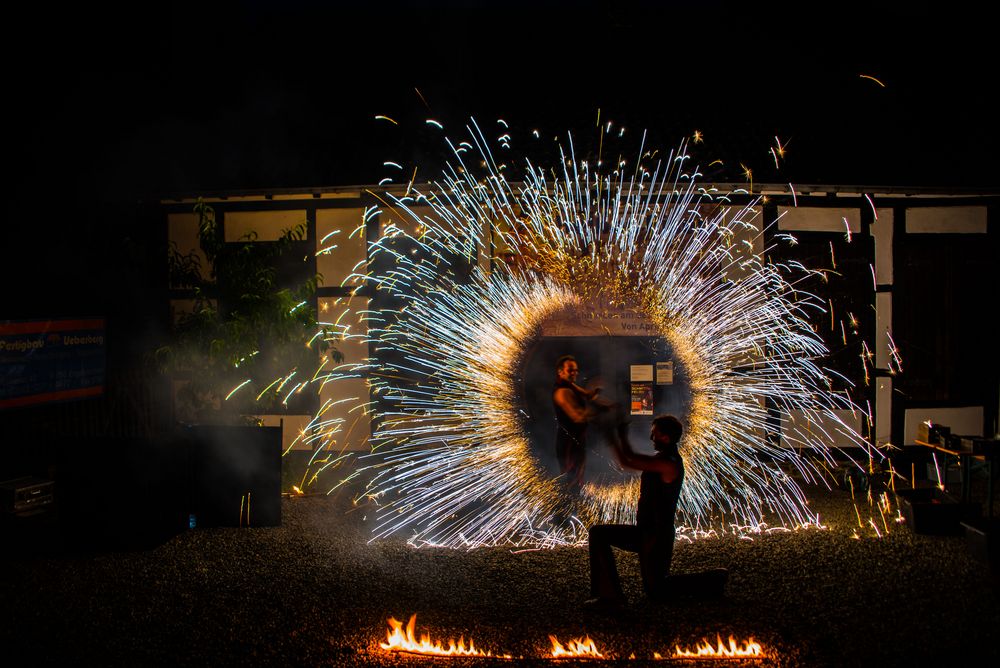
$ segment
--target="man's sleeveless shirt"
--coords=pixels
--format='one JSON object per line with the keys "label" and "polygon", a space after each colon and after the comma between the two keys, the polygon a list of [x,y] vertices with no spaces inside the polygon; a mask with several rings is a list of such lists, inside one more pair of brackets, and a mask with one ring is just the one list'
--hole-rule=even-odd
{"label": "man's sleeveless shirt", "polygon": [[640,493],[637,511],[637,526],[659,531],[673,528],[674,518],[683,481],[684,471],[682,458],[678,455],[671,455],[666,458],[675,461],[680,465],[680,474],[675,480],[669,483],[664,482],[660,473],[653,471],[643,471],[640,480]]}

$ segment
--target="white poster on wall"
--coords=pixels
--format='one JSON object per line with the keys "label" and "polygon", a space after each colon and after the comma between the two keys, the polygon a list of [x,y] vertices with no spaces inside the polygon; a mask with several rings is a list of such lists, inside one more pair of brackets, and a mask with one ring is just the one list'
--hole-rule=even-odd
{"label": "white poster on wall", "polygon": [[673,384],[673,362],[672,361],[658,362],[656,364],[656,384],[661,385],[668,385]]}
{"label": "white poster on wall", "polygon": [[631,382],[653,382],[653,365],[630,365],[630,378]]}

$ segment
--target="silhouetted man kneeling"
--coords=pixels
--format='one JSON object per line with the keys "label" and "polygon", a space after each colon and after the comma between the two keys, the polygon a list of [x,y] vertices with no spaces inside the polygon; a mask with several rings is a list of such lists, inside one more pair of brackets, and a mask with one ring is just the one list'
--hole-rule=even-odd
{"label": "silhouetted man kneeling", "polygon": [[626,600],[621,587],[612,547],[638,553],[644,592],[653,600],[664,600],[675,594],[703,593],[709,595],[721,595],[729,573],[722,568],[696,574],[668,577],[675,538],[674,519],[684,476],[684,463],[677,446],[684,429],[678,419],[670,414],[654,418],[650,435],[656,455],[635,454],[627,438],[628,426],[622,423],[611,440],[622,467],[642,471],[636,525],[595,525],[589,529],[589,543],[592,599],[587,601],[588,605],[622,605]]}

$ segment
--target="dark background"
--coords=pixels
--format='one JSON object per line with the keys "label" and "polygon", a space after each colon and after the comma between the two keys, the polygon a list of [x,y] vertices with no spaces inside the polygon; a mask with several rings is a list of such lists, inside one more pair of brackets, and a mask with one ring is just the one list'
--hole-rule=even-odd
{"label": "dark background", "polygon": [[[421,177],[435,176],[445,135],[456,137],[472,115],[492,132],[499,117],[509,122],[515,152],[552,156],[551,137],[573,132],[582,156],[593,152],[597,117],[628,128],[633,147],[645,129],[649,148],[669,149],[698,129],[705,137],[704,156],[723,161],[709,176],[719,181],[744,182],[743,166],[753,170],[753,182],[913,187],[994,188],[1000,183],[992,95],[995,60],[990,24],[971,7],[846,2],[822,6],[796,4],[611,2],[386,2],[355,4],[299,1],[285,2],[178,3],[114,9],[93,5],[35,9],[10,19],[4,40],[7,192],[0,272],[3,295],[0,320],[89,316],[107,317],[109,387],[129,388],[123,379],[162,338],[167,320],[163,225],[157,202],[169,195],[377,183],[386,173],[385,160],[422,167]],[[107,400],[97,430],[133,409],[135,390]],[[788,152],[777,167],[770,153],[777,136]],[[444,133],[424,122],[428,117],[442,122]],[[374,119],[379,113],[394,118],[399,126]],[[530,131],[537,127],[543,139],[530,143]],[[969,387],[956,376],[948,386]]]}
{"label": "dark background", "polygon": [[[596,118],[628,127],[634,146],[645,129],[648,147],[670,149],[697,130],[704,134],[706,156],[724,161],[711,175],[715,180],[744,181],[742,165],[752,169],[755,183],[991,187],[1000,183],[990,87],[995,78],[988,24],[971,9],[951,2],[946,9],[911,2],[896,8],[849,2],[809,10],[783,2],[758,11],[746,3],[568,2],[384,2],[361,4],[296,1],[281,2],[173,3],[126,11],[89,5],[31,12],[11,21],[5,41],[8,197],[3,285],[21,287],[5,297],[4,318],[54,313],[85,301],[82,312],[108,312],[108,302],[139,295],[98,296],[109,284],[120,292],[118,279],[147,245],[136,207],[169,194],[377,183],[386,173],[383,161],[430,165],[444,134],[423,121],[434,117],[453,138],[472,115],[490,129],[500,117],[510,123],[516,151],[530,153],[526,137],[537,127],[544,138],[574,132],[578,143],[593,144]],[[778,168],[769,152],[777,137],[788,150]],[[379,113],[394,118],[400,126],[374,120]],[[552,159],[549,140],[534,144]]]}
{"label": "dark background", "polygon": [[[945,11],[908,3],[903,9],[848,2],[810,14],[779,4],[755,13],[746,3],[560,2],[385,2],[360,4],[294,1],[290,2],[178,3],[131,13],[88,6],[34,16],[13,27],[7,50],[10,125],[21,188],[50,193],[73,189],[84,198],[132,198],[178,191],[323,186],[376,182],[384,159],[404,162],[425,118],[437,118],[450,132],[472,115],[485,124],[500,116],[516,127],[586,134],[598,115],[651,134],[650,145],[669,148],[698,128],[717,154],[753,168],[758,181],[882,185],[991,185],[997,184],[995,114],[987,100],[994,76],[986,23],[954,3]],[[777,135],[788,147],[787,161],[777,171],[768,152]],[[383,113],[401,122],[403,133],[373,119]]]}

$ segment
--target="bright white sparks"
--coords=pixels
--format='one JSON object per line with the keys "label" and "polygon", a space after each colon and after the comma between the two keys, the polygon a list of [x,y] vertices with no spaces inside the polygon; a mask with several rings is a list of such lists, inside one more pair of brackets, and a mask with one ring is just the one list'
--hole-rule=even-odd
{"label": "bright white sparks", "polygon": [[[366,462],[375,473],[367,493],[380,505],[375,537],[402,533],[414,544],[465,547],[504,544],[528,548],[581,543],[591,523],[632,519],[636,482],[605,486],[588,485],[579,497],[569,497],[531,452],[515,390],[527,346],[538,336],[541,323],[559,309],[585,309],[597,303],[640,310],[655,324],[689,377],[691,399],[682,448],[687,472],[681,499],[681,524],[698,528],[763,526],[765,513],[792,527],[818,524],[789,469],[812,481],[819,477],[815,461],[832,463],[831,444],[837,436],[867,448],[865,440],[839,418],[837,410],[859,410],[842,393],[834,393],[821,361],[828,351],[806,321],[809,310],[824,310],[818,299],[794,288],[805,268],[770,264],[754,251],[752,241],[762,235],[754,203],[734,213],[726,194],[701,189],[684,147],[658,160],[619,161],[610,175],[575,158],[571,139],[551,172],[525,163],[518,183],[511,180],[511,163],[497,163],[485,137],[473,121],[467,141],[453,147],[454,164],[424,189],[414,183],[403,196],[386,195],[382,205],[412,223],[417,232],[394,231],[373,244],[372,257],[384,254],[394,261],[388,273],[352,277],[391,294],[405,305],[399,312],[369,314],[369,336],[381,349],[378,363],[333,371],[343,377],[366,373],[380,402],[373,405],[374,453]],[[781,440],[766,438],[773,409],[799,416],[784,423]],[[507,249],[512,263],[494,259],[491,239]],[[504,134],[499,143],[506,150],[511,138]]]}

